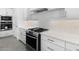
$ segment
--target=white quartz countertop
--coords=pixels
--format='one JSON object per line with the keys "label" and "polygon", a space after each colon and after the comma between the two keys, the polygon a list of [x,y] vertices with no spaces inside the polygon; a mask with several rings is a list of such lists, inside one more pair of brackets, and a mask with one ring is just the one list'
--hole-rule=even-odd
{"label": "white quartz countertop", "polygon": [[28,29],[28,27],[21,25],[18,26],[19,28]]}
{"label": "white quartz countertop", "polygon": [[17,27],[25,29],[34,28],[33,26],[27,27],[29,26],[22,26],[22,25]]}
{"label": "white quartz countertop", "polygon": [[50,30],[45,32],[44,32],[41,34],[48,35],[50,37],[55,37],[59,39],[67,41],[75,44],[79,44],[79,34],[77,32],[77,34],[66,32],[54,30]]}

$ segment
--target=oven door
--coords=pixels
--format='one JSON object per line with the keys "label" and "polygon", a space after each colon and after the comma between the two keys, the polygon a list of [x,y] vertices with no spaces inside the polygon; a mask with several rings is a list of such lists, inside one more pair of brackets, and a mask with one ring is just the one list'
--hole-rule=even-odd
{"label": "oven door", "polygon": [[1,21],[12,21],[12,17],[10,16],[1,16]]}
{"label": "oven door", "polygon": [[[11,30],[12,28],[12,22],[1,22],[1,30]],[[6,27],[7,27],[7,28],[6,29]]]}
{"label": "oven door", "polygon": [[26,33],[26,43],[35,50],[37,50],[37,38],[30,35]]}

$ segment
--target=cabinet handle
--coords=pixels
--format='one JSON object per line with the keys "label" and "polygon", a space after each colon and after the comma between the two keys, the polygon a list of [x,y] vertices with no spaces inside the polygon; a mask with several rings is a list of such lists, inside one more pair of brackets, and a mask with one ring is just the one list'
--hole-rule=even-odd
{"label": "cabinet handle", "polygon": [[55,50],[49,47],[47,47],[49,50],[53,51]]}
{"label": "cabinet handle", "polygon": [[54,40],[47,39],[50,40],[48,41],[54,42]]}

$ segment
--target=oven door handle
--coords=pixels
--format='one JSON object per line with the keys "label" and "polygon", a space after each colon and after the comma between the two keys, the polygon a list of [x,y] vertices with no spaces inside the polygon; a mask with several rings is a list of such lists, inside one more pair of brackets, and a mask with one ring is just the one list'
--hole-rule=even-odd
{"label": "oven door handle", "polygon": [[26,36],[36,39],[38,39],[34,37],[27,34],[26,35]]}

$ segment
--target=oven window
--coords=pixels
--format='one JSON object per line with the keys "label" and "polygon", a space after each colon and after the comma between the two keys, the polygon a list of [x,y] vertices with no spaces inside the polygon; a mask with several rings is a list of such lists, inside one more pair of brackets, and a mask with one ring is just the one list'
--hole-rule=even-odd
{"label": "oven window", "polygon": [[12,22],[1,22],[1,29],[8,30],[12,29]]}
{"label": "oven window", "polygon": [[30,36],[26,34],[26,43],[30,45],[30,46],[36,50],[36,45],[37,39],[30,37],[28,37]]}

